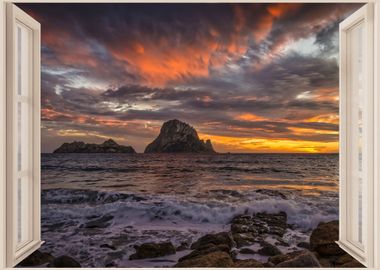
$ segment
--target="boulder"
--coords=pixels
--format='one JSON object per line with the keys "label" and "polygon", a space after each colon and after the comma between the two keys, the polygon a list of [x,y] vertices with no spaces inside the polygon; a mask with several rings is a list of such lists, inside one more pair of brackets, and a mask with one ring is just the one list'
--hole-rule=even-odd
{"label": "boulder", "polygon": [[351,262],[348,262],[338,267],[347,268],[365,268],[365,266],[361,264],[361,263],[356,260],[352,260]]}
{"label": "boulder", "polygon": [[181,267],[185,268],[192,267],[200,267],[204,268],[209,267],[234,267],[234,263],[232,259],[228,253],[221,251],[216,251],[207,254],[198,256],[184,260],[181,261],[177,263],[174,267]]}
{"label": "boulder", "polygon": [[250,245],[256,241],[256,237],[251,233],[235,233],[232,235],[234,240],[236,243],[237,247],[240,247]]}
{"label": "boulder", "polygon": [[81,266],[76,260],[71,257],[67,256],[63,255],[65,256],[61,256],[54,259],[48,264],[48,267],[53,268],[80,268]]}
{"label": "boulder", "polygon": [[51,254],[47,253],[39,252],[41,251],[37,250],[30,255],[18,264],[18,266],[23,267],[31,267],[40,266],[44,264],[48,263],[54,259],[54,258]]}
{"label": "boulder", "polygon": [[269,243],[265,242],[261,242],[262,249],[261,247],[257,252],[259,254],[265,256],[273,256],[282,254],[282,252],[275,246]]}
{"label": "boulder", "polygon": [[220,251],[225,252],[229,254],[230,252],[230,247],[227,245],[224,244],[220,245],[209,244],[202,246],[197,249],[193,250],[192,252],[185,256],[180,258],[178,261],[180,262],[181,261],[191,259],[199,256],[204,255],[218,251]]}
{"label": "boulder", "polygon": [[221,245],[225,245],[229,247],[230,249],[236,245],[232,237],[231,233],[227,232],[219,232],[221,233],[213,234],[207,234],[198,239],[198,240],[191,245],[191,249],[199,249],[203,246],[210,244],[217,245],[215,246]]}
{"label": "boulder", "polygon": [[285,254],[276,255],[268,258],[268,262],[273,263],[275,265],[276,265],[282,262],[290,260],[304,253],[304,251],[295,251],[293,252],[292,252]]}
{"label": "boulder", "polygon": [[276,267],[286,268],[297,267],[309,268],[310,267],[321,267],[321,266],[314,254],[308,251],[305,252],[289,260],[284,261],[276,265]]}
{"label": "boulder", "polygon": [[329,256],[342,255],[346,253],[335,243],[339,237],[339,221],[330,221],[332,222],[323,223],[323,222],[318,225],[316,229],[313,230],[310,239],[310,246],[311,250],[315,250],[319,255],[324,256]]}
{"label": "boulder", "polygon": [[175,254],[176,252],[175,248],[171,242],[166,242],[162,243],[145,243],[139,246],[135,246],[136,252],[129,257],[130,260],[136,260],[140,259],[151,258],[160,257],[168,255]]}
{"label": "boulder", "polygon": [[238,216],[234,218],[231,222],[231,230],[233,234],[246,233],[251,233],[254,237],[265,233],[277,235],[282,237],[286,231],[287,227],[287,216],[285,212],[282,212],[271,214],[263,212],[262,213],[258,213],[252,216],[246,215]]}
{"label": "boulder", "polygon": [[71,143],[63,143],[60,147],[53,151],[53,153],[136,153],[132,146],[125,146],[117,144],[114,140],[110,139],[100,144],[90,144],[82,142],[79,142],[75,141]]}
{"label": "boulder", "polygon": [[255,254],[258,253],[253,250],[249,248],[244,248],[240,250],[240,253],[243,254]]}
{"label": "boulder", "polygon": [[210,140],[204,141],[199,139],[197,132],[194,128],[187,124],[176,119],[165,122],[161,128],[160,133],[156,139],[146,147],[144,153],[215,153]]}
{"label": "boulder", "polygon": [[247,259],[249,260],[239,260],[235,261],[233,267],[238,268],[247,268],[264,267],[264,265],[260,262],[256,260],[252,259]]}

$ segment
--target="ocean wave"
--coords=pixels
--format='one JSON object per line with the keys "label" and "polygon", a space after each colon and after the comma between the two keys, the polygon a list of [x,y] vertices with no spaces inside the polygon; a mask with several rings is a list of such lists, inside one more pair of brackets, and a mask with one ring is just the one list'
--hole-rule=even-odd
{"label": "ocean wave", "polygon": [[203,196],[187,197],[168,195],[143,195],[85,190],[57,189],[51,189],[42,191],[42,204],[60,204],[73,205],[73,212],[77,209],[76,204],[86,204],[100,209],[97,214],[101,214],[109,209],[116,212],[125,219],[144,222],[159,221],[175,224],[202,224],[206,223],[227,225],[236,216],[242,214],[252,214],[260,212],[275,213],[282,211],[286,212],[288,216],[288,223],[293,225],[303,230],[309,230],[316,227],[319,222],[332,220],[338,218],[338,196],[328,192],[328,196],[302,196],[295,192],[280,193],[271,191],[265,192],[261,189],[256,192],[240,192],[228,190],[214,190]]}

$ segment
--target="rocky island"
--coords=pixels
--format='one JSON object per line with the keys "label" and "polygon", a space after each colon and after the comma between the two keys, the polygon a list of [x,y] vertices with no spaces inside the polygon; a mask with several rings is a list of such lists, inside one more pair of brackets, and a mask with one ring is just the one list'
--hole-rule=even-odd
{"label": "rocky island", "polygon": [[86,143],[79,141],[80,142],[75,141],[71,143],[63,143],[60,147],[56,149],[53,153],[136,153],[133,147],[129,146],[120,145],[115,142],[114,140],[110,139],[100,144],[94,144]]}
{"label": "rocky island", "polygon": [[216,153],[212,145],[210,140],[204,141],[199,139],[197,132],[193,127],[186,123],[180,121],[176,119],[165,122],[161,128],[159,136],[151,143],[145,148],[145,153]]}

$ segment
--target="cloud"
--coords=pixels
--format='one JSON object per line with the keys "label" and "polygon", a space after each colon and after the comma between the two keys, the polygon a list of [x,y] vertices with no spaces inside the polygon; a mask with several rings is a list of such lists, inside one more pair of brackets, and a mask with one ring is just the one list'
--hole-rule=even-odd
{"label": "cloud", "polygon": [[42,104],[43,138],[49,142],[45,151],[50,151],[61,142],[73,139],[96,141],[102,140],[106,137],[114,137],[125,143],[132,143],[140,151],[156,136],[162,122],[176,117],[192,124],[205,136],[210,136],[216,140],[220,151],[234,151],[253,150],[255,145],[263,145],[272,151],[280,144],[283,150],[285,142],[294,146],[296,151],[312,145],[308,151],[337,151],[338,103],[337,27],[341,20],[358,8],[360,4],[147,4],[25,4],[18,4],[42,23]]}

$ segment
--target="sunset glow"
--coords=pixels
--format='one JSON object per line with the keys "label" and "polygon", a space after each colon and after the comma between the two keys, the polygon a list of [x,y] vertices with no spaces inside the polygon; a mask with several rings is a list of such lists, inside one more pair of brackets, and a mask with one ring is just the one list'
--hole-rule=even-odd
{"label": "sunset glow", "polygon": [[122,144],[132,145],[139,153],[156,137],[163,122],[177,118],[195,127],[202,139],[211,139],[217,152],[329,153],[338,151],[339,110],[338,79],[338,23],[358,8],[357,4],[93,4],[76,4],[74,9],[70,4],[18,4],[22,8],[42,23],[42,152],[50,152],[63,142],[78,140],[89,142],[100,142],[111,137]]}

